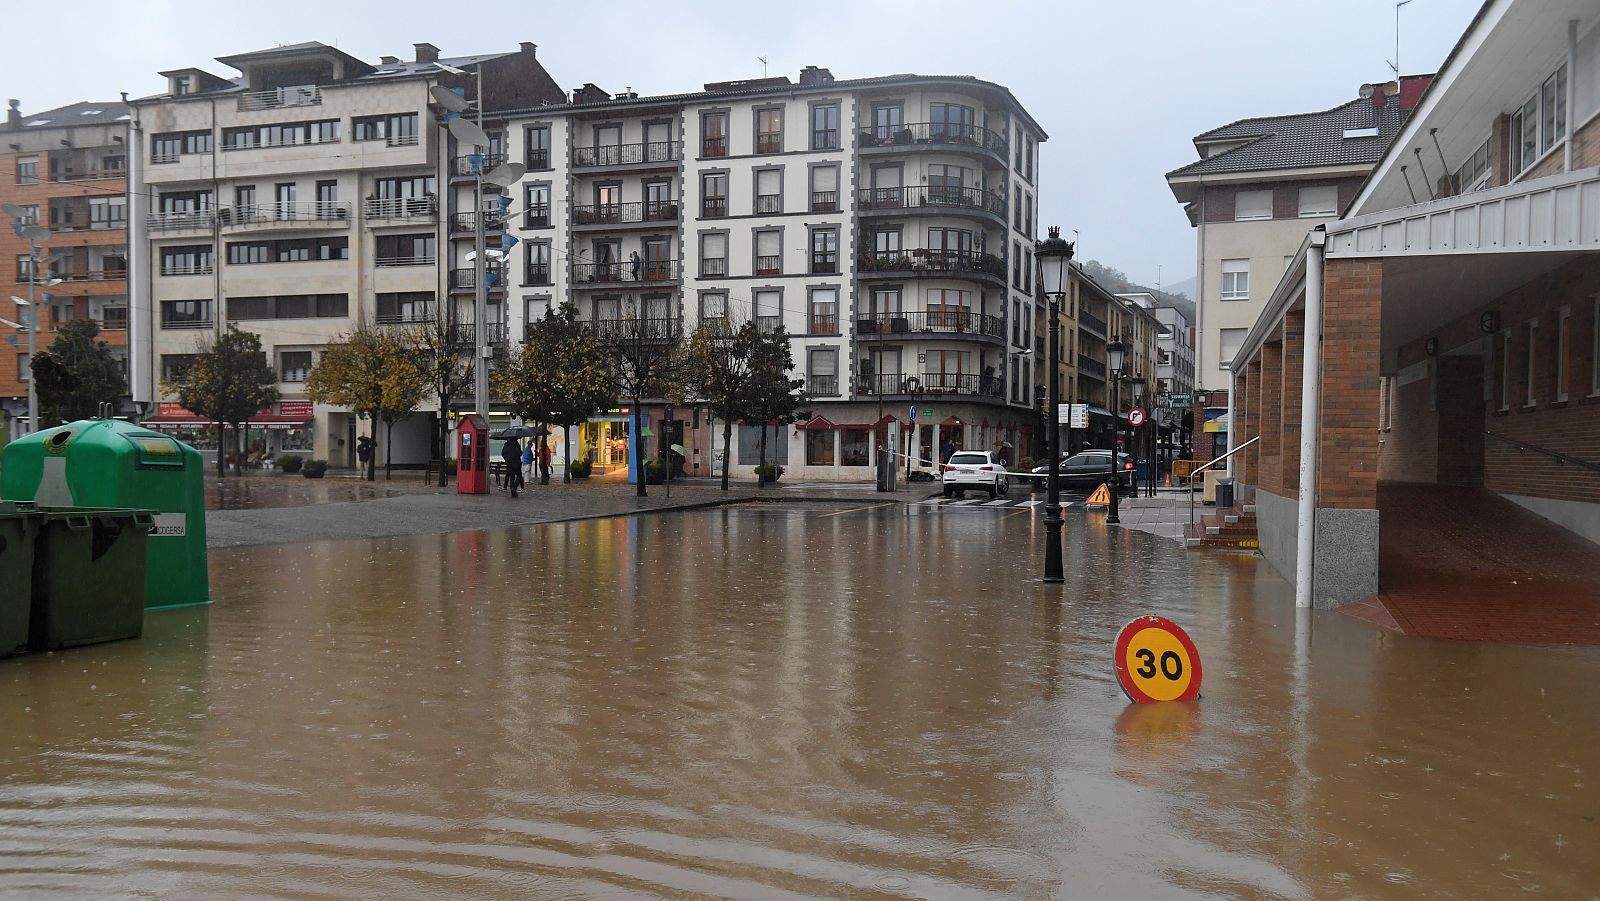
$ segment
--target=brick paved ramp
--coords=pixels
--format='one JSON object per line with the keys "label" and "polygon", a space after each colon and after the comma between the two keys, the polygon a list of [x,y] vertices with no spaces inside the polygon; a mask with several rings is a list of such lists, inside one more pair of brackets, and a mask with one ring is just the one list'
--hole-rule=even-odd
{"label": "brick paved ramp", "polygon": [[1379,485],[1380,531],[1380,594],[1340,609],[1353,616],[1412,636],[1445,639],[1600,645],[1600,546],[1485,490],[1426,484],[1386,483]]}

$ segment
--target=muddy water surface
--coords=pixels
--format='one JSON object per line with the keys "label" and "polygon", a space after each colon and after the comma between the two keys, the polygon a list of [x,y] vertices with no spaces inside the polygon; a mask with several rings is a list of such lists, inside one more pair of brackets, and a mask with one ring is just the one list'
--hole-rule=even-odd
{"label": "muddy water surface", "polygon": [[[796,505],[380,540],[250,548],[213,553],[215,606],[150,615],[143,641],[0,662],[0,897],[929,897],[1590,897],[1600,892],[1599,653],[1583,650],[1435,643],[1392,637],[1334,615],[1295,618],[1289,587],[1250,557],[1186,554],[1176,543],[1069,515],[1066,591],[1031,582],[1039,523],[1033,511],[861,509]],[[1110,643],[1121,624],[1144,611],[1164,612],[1188,627],[1206,660],[1205,698],[1193,705],[1128,706],[1111,674]]]}

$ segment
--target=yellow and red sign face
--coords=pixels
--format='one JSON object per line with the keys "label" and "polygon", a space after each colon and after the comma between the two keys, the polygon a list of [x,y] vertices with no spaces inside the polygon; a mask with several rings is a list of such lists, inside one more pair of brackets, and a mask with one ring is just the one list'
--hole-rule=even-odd
{"label": "yellow and red sign face", "polygon": [[1130,699],[1138,704],[1166,701],[1190,701],[1199,697],[1202,675],[1201,661],[1195,645],[1183,629],[1166,618],[1147,614],[1130,622],[1119,634],[1115,647],[1115,667],[1120,684]]}

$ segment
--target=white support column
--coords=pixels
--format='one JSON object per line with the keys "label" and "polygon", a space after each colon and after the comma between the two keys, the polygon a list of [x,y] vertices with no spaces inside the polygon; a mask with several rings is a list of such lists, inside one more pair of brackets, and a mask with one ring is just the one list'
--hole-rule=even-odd
{"label": "white support column", "polygon": [[1307,252],[1304,301],[1305,311],[1304,324],[1299,483],[1295,585],[1295,603],[1298,608],[1311,608],[1314,575],[1315,531],[1318,462],[1317,457],[1320,434],[1320,364],[1322,333],[1323,253],[1324,233],[1313,232]]}
{"label": "white support column", "polygon": [[[1230,367],[1228,379],[1229,383],[1227,409],[1227,451],[1232,451],[1237,445],[1240,439],[1236,431],[1235,422],[1237,407],[1237,377]],[[1234,478],[1236,454],[1227,458],[1226,465],[1226,473],[1228,478]]]}
{"label": "white support column", "polygon": [[1567,110],[1566,135],[1564,151],[1564,172],[1571,173],[1573,166],[1573,153],[1575,130],[1574,112],[1576,108],[1575,87],[1579,20],[1574,19],[1567,22],[1566,84],[1565,109]]}

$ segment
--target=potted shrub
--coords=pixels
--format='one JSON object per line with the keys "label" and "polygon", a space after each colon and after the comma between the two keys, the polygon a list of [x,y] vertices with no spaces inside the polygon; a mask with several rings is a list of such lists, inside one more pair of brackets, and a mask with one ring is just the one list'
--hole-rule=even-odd
{"label": "potted shrub", "polygon": [[586,479],[590,477],[593,465],[592,461],[587,460],[583,460],[572,463],[569,467],[570,474],[573,479]]}
{"label": "potted shrub", "polygon": [[323,478],[328,468],[328,463],[324,460],[313,459],[305,462],[301,470],[303,476],[310,479],[319,479]]}
{"label": "potted shrub", "polygon": [[755,472],[759,482],[763,484],[776,484],[781,478],[784,472],[784,466],[772,463],[766,463],[755,466]]}
{"label": "potted shrub", "polygon": [[277,464],[282,471],[288,474],[293,474],[301,471],[305,461],[301,456],[292,454],[282,454],[277,460]]}

